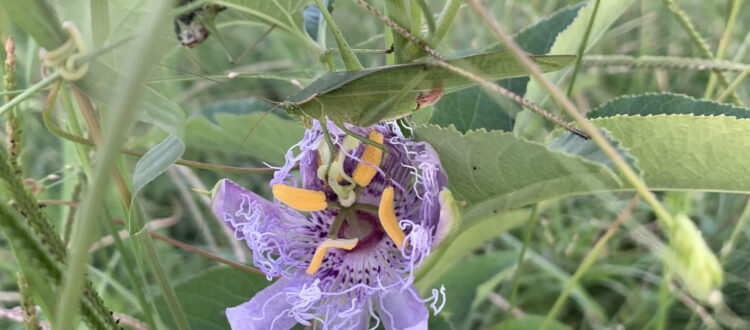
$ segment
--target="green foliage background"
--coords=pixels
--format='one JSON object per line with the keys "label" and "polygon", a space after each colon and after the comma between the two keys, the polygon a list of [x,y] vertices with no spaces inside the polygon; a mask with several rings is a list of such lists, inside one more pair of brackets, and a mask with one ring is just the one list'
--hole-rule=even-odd
{"label": "green foliage background", "polygon": [[[734,249],[720,258],[725,272],[723,308],[704,306],[706,313],[698,313],[680,282],[665,281],[663,261],[638,233],[646,229],[655,243],[669,241],[648,204],[640,202],[581,277],[573,279],[576,270],[635,194],[629,184],[594,144],[584,144],[535,117],[511,101],[477,86],[444,95],[441,101],[409,116],[416,138],[435,145],[463,214],[462,231],[428,261],[416,284],[423,293],[444,284],[448,299],[442,313],[429,320],[433,329],[523,329],[540,327],[566,284],[573,287],[550,329],[683,328],[740,327],[750,320],[750,231],[743,225],[749,216],[750,109],[716,101],[721,90],[703,101],[711,73],[687,60],[704,57],[663,1],[602,0],[586,54],[673,57],[656,66],[603,66],[585,58],[570,96],[637,171],[671,213],[686,213],[698,226],[710,248],[717,254],[731,240]],[[151,34],[155,47],[139,49],[131,42],[99,57],[79,86],[93,101],[103,123],[112,116],[118,100],[133,97],[135,123],[125,139],[125,148],[152,152],[141,159],[119,155],[115,160],[133,193],[134,211],[126,211],[113,183],[109,186],[89,239],[101,246],[92,253],[86,273],[108,309],[148,322],[149,310],[157,328],[184,328],[170,303],[179,302],[192,329],[227,329],[222,309],[242,303],[268,284],[266,277],[224,265],[159,240],[148,243],[141,221],[156,232],[225,259],[252,266],[250,251],[227,232],[211,213],[205,197],[189,189],[206,189],[225,176],[267,197],[270,173],[237,173],[223,169],[179,168],[170,165],[178,158],[245,168],[282,165],[287,149],[300,139],[305,129],[281,110],[264,115],[273,105],[265,100],[284,101],[329,71],[324,50],[337,48],[327,24],[306,24],[303,11],[311,0],[235,0],[218,2],[228,7],[215,20],[222,40],[215,33],[195,49],[180,46],[170,28],[176,10],[158,18],[159,28],[142,32],[156,1],[114,0],[68,1],[30,1],[23,17],[13,10],[13,0],[0,0],[0,36],[16,38],[16,87],[19,93],[42,80],[39,47],[50,47],[66,36],[47,18],[35,15],[34,4],[49,3],[54,17],[75,22],[92,50],[133,35]],[[45,127],[42,114],[49,85],[17,106],[22,130],[21,151],[22,176],[45,188],[35,197],[48,203],[43,210],[58,236],[64,236],[75,209],[53,201],[82,201],[90,177],[85,158],[91,150],[57,136]],[[529,54],[576,54],[595,1],[484,1],[489,11]],[[485,25],[464,5],[437,51],[449,58],[504,48]],[[388,49],[383,23],[351,1],[332,1],[333,17],[353,49]],[[690,0],[677,2],[715,52],[734,4],[741,0],[711,2]],[[31,269],[6,230],[0,237],[0,307],[19,306],[17,272]],[[726,60],[744,69],[750,61],[750,5],[743,5],[726,40]],[[52,121],[69,132],[73,121],[85,124],[70,89],[64,86],[52,111]],[[498,84],[559,114],[558,108],[542,89],[526,77],[501,80]],[[123,70],[136,53],[155,63],[135,63],[147,69],[143,82],[148,88],[134,96],[122,88],[131,73]],[[356,54],[365,68],[392,64],[381,51]],[[564,91],[570,83],[572,66],[550,75]],[[44,310],[43,296],[54,301],[61,291],[58,283],[50,283],[50,291],[33,296]],[[2,204],[19,204],[11,184],[0,190]],[[750,105],[750,84],[745,80],[735,89],[740,101]],[[528,251],[516,286],[513,278],[522,246]],[[513,320],[508,311],[509,300],[527,317]],[[24,324],[0,319],[0,328],[21,329]],[[118,229],[123,231],[123,243],[104,240]],[[336,70],[345,70],[337,51],[330,52]],[[249,49],[247,56],[231,64],[222,48],[235,57]],[[532,214],[537,223],[525,241],[525,228]],[[426,1],[437,14],[446,1]],[[129,221],[130,226],[110,225],[108,217]],[[177,298],[173,298],[160,280],[166,280]],[[739,71],[725,72],[732,81]],[[382,9],[383,1],[370,2]],[[68,113],[65,98],[72,100]]]}

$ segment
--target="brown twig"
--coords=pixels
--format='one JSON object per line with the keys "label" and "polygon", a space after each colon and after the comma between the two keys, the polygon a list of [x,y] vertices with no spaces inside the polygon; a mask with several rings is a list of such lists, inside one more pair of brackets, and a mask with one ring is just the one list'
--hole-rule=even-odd
{"label": "brown twig", "polygon": [[[156,233],[149,230],[149,235],[154,238],[158,239],[175,246],[185,250],[202,256],[209,259],[225,264],[229,266],[255,274],[266,275],[261,270],[254,268],[228,260],[194,247],[190,245],[165,236]],[[114,218],[112,220],[121,225],[125,224],[122,220]]]}
{"label": "brown twig", "polygon": [[446,62],[444,58],[424,42],[416,37],[408,31],[394,22],[376,9],[362,0],[354,0],[359,5],[377,17],[393,29],[427,52],[428,54],[437,59],[437,64],[469,79],[488,89],[495,91],[528,108],[549,120],[561,126],[584,139],[589,139],[588,134],[566,122],[532,102],[496,84],[473,73]]}

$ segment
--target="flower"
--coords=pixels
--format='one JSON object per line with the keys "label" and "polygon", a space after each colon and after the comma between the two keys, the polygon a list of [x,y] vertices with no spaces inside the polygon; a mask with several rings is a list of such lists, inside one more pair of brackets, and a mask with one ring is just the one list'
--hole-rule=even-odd
{"label": "flower", "polygon": [[[288,329],[296,323],[307,325],[316,320],[326,329],[368,329],[373,317],[375,326],[382,322],[386,329],[426,329],[429,313],[424,303],[429,302],[436,315],[445,303],[444,288],[433,289],[431,298],[423,299],[413,285],[415,270],[430,252],[449,233],[455,209],[447,189],[447,179],[434,149],[427,143],[413,141],[405,137],[396,123],[391,122],[366,128],[347,126],[353,132],[378,144],[368,144],[360,141],[329,121],[324,128],[316,120],[302,140],[287,152],[285,165],[276,171],[270,183],[276,202],[270,202],[226,179],[218,183],[213,196],[212,209],[234,232],[237,239],[245,240],[253,252],[253,263],[270,278],[279,277],[277,281],[257,294],[248,302],[225,310],[233,329]],[[299,165],[299,178],[292,173]],[[330,141],[325,138],[325,131],[329,131]]]}

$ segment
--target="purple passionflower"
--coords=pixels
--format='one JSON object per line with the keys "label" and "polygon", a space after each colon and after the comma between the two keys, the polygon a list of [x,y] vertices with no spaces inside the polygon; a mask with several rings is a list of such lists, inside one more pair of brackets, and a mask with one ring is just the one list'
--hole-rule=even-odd
{"label": "purple passionflower", "polygon": [[[382,322],[386,329],[427,329],[428,312],[427,301],[436,315],[445,303],[444,288],[433,289],[431,298],[423,299],[413,284],[415,270],[449,230],[452,214],[448,193],[441,193],[447,185],[447,179],[435,151],[428,143],[408,140],[394,121],[366,128],[347,126],[352,132],[386,146],[387,154],[376,145],[360,142],[329,121],[326,127],[331,139],[327,141],[319,122],[315,121],[302,140],[287,152],[285,165],[276,171],[270,183],[276,201],[271,202],[227,179],[220,181],[215,189],[212,206],[216,215],[234,231],[236,238],[246,241],[253,252],[253,263],[271,279],[278,276],[277,281],[257,294],[248,302],[225,310],[232,329],[288,329],[297,323],[308,325],[316,321],[326,329],[366,329]],[[298,176],[292,173],[297,165],[299,170]]]}

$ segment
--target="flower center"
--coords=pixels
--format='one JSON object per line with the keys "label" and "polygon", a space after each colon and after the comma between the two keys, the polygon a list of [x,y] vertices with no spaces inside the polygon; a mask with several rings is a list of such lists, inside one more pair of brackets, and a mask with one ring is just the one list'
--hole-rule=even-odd
{"label": "flower center", "polygon": [[[346,139],[335,157],[331,157],[331,151],[322,140],[318,150],[318,167],[317,176],[336,194],[338,201],[330,202],[339,211],[331,226],[327,238],[317,248],[307,270],[308,275],[315,274],[320,267],[324,256],[329,248],[336,248],[353,252],[368,248],[379,242],[386,234],[400,249],[406,246],[404,231],[400,227],[394,210],[395,194],[393,186],[387,186],[382,192],[378,205],[360,204],[356,203],[360,190],[355,187],[367,187],[375,176],[382,161],[383,151],[377,147],[367,144],[351,177],[344,172],[345,151],[353,150],[357,145],[352,139]],[[280,201],[298,210],[312,212],[326,210],[329,206],[325,192],[292,187],[277,183],[272,188],[274,196]],[[382,145],[384,139],[384,135],[374,130],[369,133],[369,140]]]}
{"label": "flower center", "polygon": [[371,247],[381,241],[385,236],[385,232],[382,227],[378,222],[378,218],[376,216],[369,212],[358,210],[348,218],[346,222],[342,226],[339,236],[341,238],[356,238],[359,240],[357,246],[353,249],[349,251],[353,252],[360,251]]}

